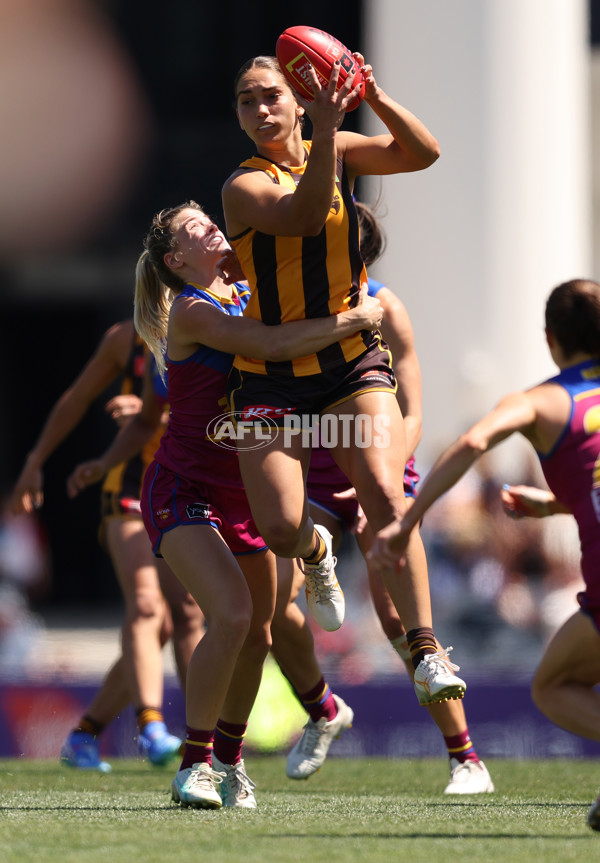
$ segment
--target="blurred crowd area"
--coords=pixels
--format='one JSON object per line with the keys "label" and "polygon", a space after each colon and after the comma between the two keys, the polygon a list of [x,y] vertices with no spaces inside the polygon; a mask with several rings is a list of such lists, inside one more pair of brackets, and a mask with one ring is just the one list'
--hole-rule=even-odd
{"label": "blurred crowd area", "polygon": [[27,676],[44,639],[45,625],[43,617],[35,609],[50,595],[52,584],[52,571],[48,540],[41,521],[36,517],[23,514],[16,516],[11,513],[8,492],[2,496],[0,503],[0,675],[22,674]]}
{"label": "blurred crowd area", "polygon": [[[470,678],[492,672],[512,677],[530,677],[549,638],[562,622],[577,609],[576,594],[582,586],[577,532],[571,516],[513,521],[503,513],[499,492],[504,481],[544,485],[534,453],[515,459],[509,455],[515,476],[489,454],[483,457],[476,468],[432,507],[421,528],[428,559],[434,624],[439,641],[454,648],[452,658]],[[0,667],[2,676],[40,677],[99,676],[118,653],[120,606],[104,613],[97,608],[64,609],[62,614],[43,602],[52,592],[52,575],[47,539],[36,517],[12,516],[5,505],[0,523]],[[384,637],[370,598],[366,566],[353,536],[347,535],[339,552],[337,571],[346,596],[347,616],[341,630],[328,634],[311,622],[319,656],[327,679],[354,684],[406,672],[402,663]],[[171,666],[169,657],[165,664],[167,675]],[[298,601],[305,607],[303,593]]]}
{"label": "blurred crowd area", "polygon": [[[421,529],[428,560],[435,633],[444,647],[453,646],[452,660],[460,665],[468,679],[494,672],[512,679],[531,676],[549,639],[562,623],[578,609],[576,594],[583,586],[579,565],[579,540],[574,520],[568,515],[542,519],[510,520],[501,508],[500,489],[505,482],[546,487],[535,454],[515,440],[516,448],[508,447],[502,459],[490,453],[428,512]],[[340,631],[328,634],[313,626],[318,655],[328,678],[351,682],[406,672],[402,663],[384,637],[370,599],[364,560],[349,537],[340,552],[337,572],[346,596],[346,619]]]}

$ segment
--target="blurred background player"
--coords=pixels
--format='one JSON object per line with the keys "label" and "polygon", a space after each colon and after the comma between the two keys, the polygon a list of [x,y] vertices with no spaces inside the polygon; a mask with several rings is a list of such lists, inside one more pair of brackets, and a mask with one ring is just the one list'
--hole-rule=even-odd
{"label": "blurred background player", "polygon": [[[600,284],[591,280],[575,279],[558,285],[551,293],[545,307],[545,332],[549,352],[560,373],[526,390],[506,395],[497,406],[448,447],[439,457],[424,481],[415,502],[402,518],[378,532],[369,555],[373,569],[386,569],[391,565],[402,568],[407,539],[429,507],[462,477],[478,458],[517,431],[529,441],[537,453],[549,491],[523,486],[505,486],[501,492],[505,511],[513,517],[543,517],[557,513],[572,513],[578,526],[581,549],[581,570],[585,587],[577,596],[580,607],[557,631],[546,648],[533,677],[532,696],[537,706],[549,719],[569,732],[600,741],[600,695],[595,688],[600,682],[600,518],[598,468],[600,449],[598,416],[600,409]],[[588,812],[588,824],[600,831],[600,797]]]}
{"label": "blurred background player", "polygon": [[[291,779],[305,779],[321,767],[333,740],[353,723],[353,711],[326,684],[315,654],[313,636],[300,608],[294,600],[302,587],[303,574],[292,562],[278,559],[278,599],[272,627],[273,654],[309,715],[303,734],[288,756],[286,772]],[[422,417],[421,376],[411,323],[405,306],[391,290],[376,280],[369,278],[369,293],[379,300],[384,310],[381,332],[392,353],[392,363],[398,384],[397,397],[405,423],[408,459],[404,479],[404,492],[409,499],[414,497],[418,475],[414,469],[414,454],[421,437]],[[311,515],[315,521],[324,525],[332,535],[334,552],[339,546],[344,530],[356,531],[360,550],[366,555],[372,540],[372,534],[362,514],[360,518],[357,497],[347,478],[337,466],[326,448],[321,447],[313,451],[307,481]],[[473,794],[491,792],[495,789],[485,764],[479,759],[470,737],[462,702],[457,699],[426,706],[443,735],[450,759],[450,781],[444,791],[448,794]],[[411,678],[414,673],[404,627],[380,575],[368,566],[369,587],[375,608],[385,635],[404,663]],[[379,259],[385,247],[385,237],[373,209],[356,200],[360,229],[360,247],[365,266],[369,267]]]}
{"label": "blurred background player", "polygon": [[[108,672],[96,696],[66,740],[61,751],[61,761],[69,766],[107,771],[111,767],[100,759],[100,734],[106,726],[130,702],[135,707],[140,753],[157,765],[165,764],[178,754],[182,740],[168,732],[162,715],[163,683],[162,648],[172,635],[178,670],[183,677],[192,652],[203,631],[203,618],[196,605],[181,587],[165,564],[154,559],[142,521],[139,502],[141,482],[145,468],[163,431],[161,426],[144,453],[129,462],[116,466],[107,477],[102,489],[100,539],[111,559],[125,602],[125,616],[121,631],[121,655]],[[110,401],[107,408],[119,423],[127,422],[131,411],[138,408],[144,367],[148,354],[130,319],[114,325],[107,330],[93,355],[73,383],[56,402],[26,460],[12,493],[12,511],[31,513],[43,505],[43,467],[48,458],[80,422],[91,404],[111,384],[121,377],[121,395]],[[172,613],[165,599],[161,583],[171,603]]]}
{"label": "blurred background player", "polygon": [[14,676],[27,675],[35,669],[35,653],[44,631],[43,619],[34,611],[36,603],[48,595],[52,582],[52,565],[45,528],[37,514],[12,513],[10,492],[0,493],[0,670],[3,675]]}

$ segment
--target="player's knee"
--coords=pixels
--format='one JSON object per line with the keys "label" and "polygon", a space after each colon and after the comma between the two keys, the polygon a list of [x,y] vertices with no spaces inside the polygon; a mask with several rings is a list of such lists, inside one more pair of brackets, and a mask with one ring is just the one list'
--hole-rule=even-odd
{"label": "player's knee", "polygon": [[261,534],[269,548],[277,555],[288,558],[297,556],[298,545],[301,537],[301,527],[297,522],[272,520],[274,521],[261,524]]}
{"label": "player's knee", "polygon": [[263,664],[272,646],[272,640],[270,631],[270,627],[260,627],[256,628],[251,628],[245,641],[243,649],[244,654],[252,661],[258,665]]}
{"label": "player's knee", "polygon": [[374,476],[361,500],[363,507],[369,514],[369,524],[377,529],[389,523],[406,511],[406,500],[404,496],[403,489],[399,488],[396,476]]}
{"label": "player's knee", "polygon": [[161,647],[164,647],[171,639],[173,637],[174,629],[173,623],[170,615],[164,615],[163,618],[159,635]]}
{"label": "player's knee", "polygon": [[163,620],[165,608],[164,601],[161,593],[157,591],[137,591],[127,610],[127,615],[132,622],[141,621],[147,621],[152,619]]}
{"label": "player's knee", "polygon": [[533,702],[540,711],[544,713],[546,712],[546,706],[551,698],[553,688],[550,681],[545,677],[543,678],[539,675],[535,674],[532,681],[530,689]]}
{"label": "player's knee", "polygon": [[204,617],[199,607],[191,595],[189,593],[183,601],[170,603],[170,610],[174,626],[178,629],[200,627],[203,625]]}
{"label": "player's knee", "polygon": [[229,649],[233,648],[237,653],[242,648],[248,636],[250,630],[252,613],[252,609],[241,605],[236,608],[230,609],[224,614],[215,616],[211,622],[214,627],[214,631],[218,633],[220,639]]}

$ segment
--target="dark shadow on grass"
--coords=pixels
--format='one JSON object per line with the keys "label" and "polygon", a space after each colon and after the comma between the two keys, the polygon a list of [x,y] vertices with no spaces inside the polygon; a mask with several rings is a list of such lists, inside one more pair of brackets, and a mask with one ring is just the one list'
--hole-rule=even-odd
{"label": "dark shadow on grass", "polygon": [[433,832],[429,833],[367,833],[319,834],[314,833],[256,834],[255,838],[266,839],[284,839],[299,840],[314,839],[331,840],[348,839],[367,840],[388,839],[392,840],[405,839],[414,839],[441,840],[446,841],[450,839],[473,840],[489,839],[508,840],[534,840],[545,839],[550,841],[581,840],[586,840],[590,838],[591,832],[588,828],[588,833],[573,835],[522,834],[489,833],[483,832],[465,834],[459,831],[452,833]]}
{"label": "dark shadow on grass", "polygon": [[70,806],[66,805],[60,806],[44,805],[46,806],[0,806],[0,813],[5,812],[90,812],[98,813],[134,812],[181,812],[194,811],[192,807],[188,810],[175,806],[168,805],[162,806],[133,806],[129,807],[125,806],[100,807],[96,806]]}
{"label": "dark shadow on grass", "polygon": [[572,808],[589,807],[591,803],[583,802],[525,802],[506,800],[501,801],[496,798],[490,798],[485,801],[467,803],[466,802],[452,801],[436,803],[425,803],[429,807],[437,807],[445,809],[451,807],[467,809],[480,808],[488,808],[494,804],[501,806],[517,806],[521,808]]}

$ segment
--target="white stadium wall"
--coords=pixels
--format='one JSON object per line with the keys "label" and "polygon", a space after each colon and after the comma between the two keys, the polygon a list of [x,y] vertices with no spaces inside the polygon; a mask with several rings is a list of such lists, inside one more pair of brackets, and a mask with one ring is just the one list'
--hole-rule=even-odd
{"label": "white stadium wall", "polygon": [[[371,202],[381,196],[380,212],[388,238],[387,253],[371,274],[390,286],[404,301],[412,318],[423,372],[424,434],[419,457],[425,463],[508,389],[520,389],[554,372],[543,339],[543,302],[552,286],[575,276],[599,277],[591,268],[590,61],[587,2],[581,0],[375,0],[365,6],[365,53],[384,89],[423,120],[441,144],[440,160],[425,172],[367,181],[362,195]],[[378,119],[363,105],[364,132],[373,133],[380,128]]]}

